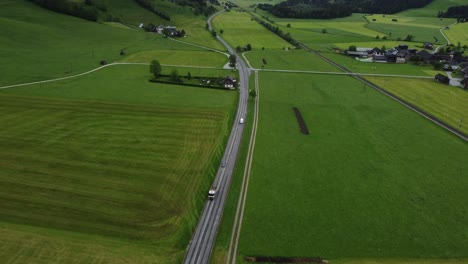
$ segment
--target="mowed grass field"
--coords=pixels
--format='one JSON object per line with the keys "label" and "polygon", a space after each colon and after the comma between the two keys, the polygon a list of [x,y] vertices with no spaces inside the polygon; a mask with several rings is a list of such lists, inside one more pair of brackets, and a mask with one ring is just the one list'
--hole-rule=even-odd
{"label": "mowed grass field", "polygon": [[[252,171],[239,248],[239,257],[256,255],[265,256],[300,256],[325,258],[333,262],[345,259],[349,262],[359,263],[375,259],[406,263],[415,258],[431,259],[438,258],[441,263],[447,258],[466,258],[468,245],[466,221],[468,217],[468,180],[466,176],[468,148],[467,143],[376,91],[349,77],[294,74],[264,73],[260,72],[260,115]],[[298,107],[310,131],[309,135],[302,135],[291,107]]]}
{"label": "mowed grass field", "polygon": [[435,0],[430,3],[422,8],[412,9],[406,10],[399,13],[397,14],[401,16],[418,17],[437,17],[439,11],[446,11],[448,7],[455,6],[463,5],[466,4],[466,0]]}
{"label": "mowed grass field", "polygon": [[0,178],[0,228],[2,235],[0,257],[4,263],[181,263],[207,191],[217,169],[232,118],[237,94],[233,92],[149,83],[148,66],[118,66],[110,67],[78,79],[19,88],[0,90],[0,126],[1,163]]}
{"label": "mowed grass field", "polygon": [[218,67],[223,67],[228,61],[228,57],[222,54],[215,52],[207,50],[203,51],[189,51],[157,50],[152,50],[150,51],[145,51],[136,53],[125,57],[120,62],[148,63],[155,59],[159,61],[162,64],[180,65],[189,66]]}
{"label": "mowed grass field", "polygon": [[[441,20],[437,18],[421,18],[417,17],[413,18],[395,16],[385,15],[374,15],[365,17],[371,22],[365,27],[386,34],[390,39],[395,40],[399,39],[404,40],[408,35],[412,35],[415,42],[432,42],[438,44],[445,44],[446,42],[439,30],[440,28],[453,23],[454,19],[445,19]],[[396,22],[391,20],[396,18]],[[376,19],[376,22],[371,20]]]}
{"label": "mowed grass field", "polygon": [[459,88],[438,83],[434,80],[411,80],[404,78],[368,77],[367,77],[365,78],[411,103],[419,107],[455,128],[459,129],[466,134],[468,134],[468,125],[464,125],[463,121],[468,119],[468,92]]}
{"label": "mowed grass field", "polygon": [[452,44],[457,45],[459,41],[461,46],[468,45],[468,23],[458,23],[460,24],[453,25],[449,27],[449,29],[444,30],[444,34],[448,37]]}
{"label": "mowed grass field", "polygon": [[[245,53],[245,55],[248,59],[252,67],[262,69],[272,69],[295,70],[303,70],[326,71],[330,71],[335,72],[340,71],[334,67],[329,64],[324,63],[324,61],[310,52],[302,49],[298,49],[296,50],[287,50],[289,51],[281,50],[253,51]],[[265,60],[266,64],[263,64],[263,60]]]}
{"label": "mowed grass field", "polygon": [[223,30],[222,38],[226,40],[234,48],[238,46],[244,47],[248,44],[251,44],[253,50],[261,50],[262,48],[269,49],[281,49],[293,46],[277,36],[252,19],[248,13],[233,10],[231,11],[222,13],[213,18],[213,26],[218,33]]}

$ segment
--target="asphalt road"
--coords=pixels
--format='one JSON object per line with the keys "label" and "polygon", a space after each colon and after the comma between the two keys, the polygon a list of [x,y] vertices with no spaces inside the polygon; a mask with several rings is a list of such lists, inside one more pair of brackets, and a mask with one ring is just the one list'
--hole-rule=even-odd
{"label": "asphalt road", "polygon": [[[238,154],[239,149],[244,128],[244,125],[239,123],[240,118],[246,118],[248,98],[248,90],[250,70],[245,64],[239,56],[237,58],[237,67],[240,75],[239,84],[239,89],[240,95],[238,109],[234,124],[222,159],[227,163],[225,167],[220,166],[214,181],[213,186],[217,186],[217,192],[214,200],[207,200],[200,218],[197,227],[186,252],[184,263],[190,264],[201,263],[208,263],[209,261],[220,222],[222,218],[223,211],[229,188],[232,174]],[[235,54],[234,49],[227,44],[220,36],[217,36],[218,40],[226,47],[231,54]],[[209,28],[211,31],[211,19],[220,12],[218,12],[208,19]]]}

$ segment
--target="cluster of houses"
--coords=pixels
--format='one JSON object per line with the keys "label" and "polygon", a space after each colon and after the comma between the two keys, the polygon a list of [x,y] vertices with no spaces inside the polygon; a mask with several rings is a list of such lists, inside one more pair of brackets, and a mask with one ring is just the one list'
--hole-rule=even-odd
{"label": "cluster of houses", "polygon": [[[366,58],[370,61],[381,63],[406,63],[414,57],[417,56],[417,60],[428,64],[441,63],[444,71],[454,71],[460,69],[464,75],[460,83],[464,89],[468,89],[468,57],[460,56],[454,56],[455,52],[451,52],[442,54],[429,52],[427,49],[431,50],[435,48],[432,43],[426,42],[424,45],[425,50],[409,49],[408,45],[401,44],[391,49],[386,50],[382,50],[378,48],[357,48],[354,50],[347,50],[346,54],[353,57]],[[441,74],[436,76],[436,80],[443,83],[449,83],[451,79]]]}
{"label": "cluster of houses", "polygon": [[148,31],[153,32],[160,34],[166,34],[167,36],[176,37],[184,37],[185,33],[185,31],[183,30],[181,31],[177,30],[176,26],[172,26],[168,25],[167,26],[163,25],[155,26],[151,24],[145,27],[143,23],[142,22],[139,26],[140,28],[144,28]]}

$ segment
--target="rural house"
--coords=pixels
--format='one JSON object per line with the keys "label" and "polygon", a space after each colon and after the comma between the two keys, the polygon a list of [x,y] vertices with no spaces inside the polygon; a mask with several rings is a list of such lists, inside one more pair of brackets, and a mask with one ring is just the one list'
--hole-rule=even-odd
{"label": "rural house", "polygon": [[438,82],[446,84],[449,84],[450,80],[448,77],[441,74],[437,74],[435,77],[435,80]]}
{"label": "rural house", "polygon": [[227,76],[224,80],[224,86],[225,88],[234,89],[236,88],[236,79],[235,79],[231,76]]}
{"label": "rural house", "polygon": [[425,42],[424,45],[425,50],[426,49],[433,50],[433,48],[434,48],[432,43],[428,42]]}

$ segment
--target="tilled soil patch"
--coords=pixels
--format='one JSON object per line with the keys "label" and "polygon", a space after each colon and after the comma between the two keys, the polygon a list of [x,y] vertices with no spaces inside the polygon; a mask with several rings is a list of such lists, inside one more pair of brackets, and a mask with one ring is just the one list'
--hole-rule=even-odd
{"label": "tilled soil patch", "polygon": [[268,263],[328,263],[328,261],[324,259],[318,258],[295,257],[274,257],[258,256],[254,257],[250,256],[251,257],[248,256],[244,259],[248,262],[255,262],[259,263],[263,262],[263,263],[267,262]]}

